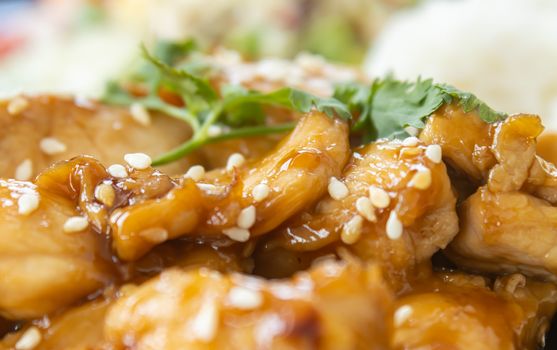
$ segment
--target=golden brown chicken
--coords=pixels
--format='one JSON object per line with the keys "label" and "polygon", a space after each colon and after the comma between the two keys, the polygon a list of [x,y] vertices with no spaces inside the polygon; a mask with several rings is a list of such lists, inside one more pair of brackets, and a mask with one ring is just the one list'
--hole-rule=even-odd
{"label": "golden brown chicken", "polygon": [[279,249],[290,251],[305,252],[334,249],[339,246],[344,246],[360,258],[379,261],[394,283],[404,283],[407,273],[420,263],[429,259],[437,250],[446,246],[457,232],[458,224],[455,208],[455,199],[445,167],[436,148],[421,144],[415,139],[411,138],[404,141],[380,141],[355,151],[349,164],[339,179],[332,179],[329,185],[329,195],[324,197],[313,210],[304,212],[288,222],[269,239],[261,245],[262,269],[271,270],[273,262],[281,264],[282,259],[274,259],[273,251]]}
{"label": "golden brown chicken", "polygon": [[493,290],[486,285],[486,280],[479,276],[466,275],[458,273],[442,273],[437,276],[423,281],[420,285],[415,285],[414,290],[396,301],[393,322],[392,348],[409,350],[420,349],[450,349],[459,350],[476,349],[480,350],[501,349],[533,349],[544,344],[544,335],[557,306],[557,288],[554,284],[530,281],[518,274],[500,278],[495,281]]}
{"label": "golden brown chicken", "polygon": [[11,319],[22,319],[38,317],[70,304],[102,287],[113,278],[110,257],[103,253],[103,241],[86,223],[77,211],[75,202],[44,187],[25,182],[0,180],[0,248],[0,314]]}
{"label": "golden brown chicken", "polygon": [[118,256],[125,260],[136,260],[155,245],[166,240],[189,234],[219,238],[229,237],[234,241],[244,242],[250,238],[270,231],[297,212],[318,200],[326,190],[328,181],[333,176],[339,175],[348,158],[348,134],[346,124],[338,119],[332,119],[321,113],[315,112],[307,115],[301,120],[295,130],[268,155],[255,163],[245,163],[242,156],[231,157],[231,164],[224,170],[216,170],[195,182],[191,178],[183,179],[181,183],[163,197],[117,209],[111,216],[112,235]]}
{"label": "golden brown chicken", "polygon": [[447,252],[448,256],[459,265],[478,271],[501,272],[519,272],[548,279],[557,282],[557,209],[545,201],[525,193],[515,192],[493,193],[483,186],[478,192],[465,201],[460,211],[461,231],[451,243]]}
{"label": "golden brown chicken", "polygon": [[326,262],[307,272],[300,273],[288,281],[270,281],[238,275],[224,275],[205,269],[189,272],[174,270],[165,272],[153,280],[124,295],[109,311],[105,324],[105,334],[108,342],[113,349],[244,349],[388,349],[387,328],[392,300],[377,267]]}
{"label": "golden brown chicken", "polygon": [[[152,156],[156,156],[178,145],[191,136],[190,128],[183,122],[164,115],[154,114],[150,117],[134,118],[130,112],[124,109],[104,106],[88,100],[48,96],[21,97],[10,100],[0,100],[0,148],[4,154],[0,162],[0,177],[27,180],[31,179],[41,171],[55,162],[83,155],[93,156],[105,164],[121,163],[125,153],[144,152]],[[196,158],[187,158],[162,168],[166,173],[175,174],[184,172]],[[14,108],[14,101],[26,101],[18,108]],[[134,115],[146,116],[144,111],[134,111]]]}

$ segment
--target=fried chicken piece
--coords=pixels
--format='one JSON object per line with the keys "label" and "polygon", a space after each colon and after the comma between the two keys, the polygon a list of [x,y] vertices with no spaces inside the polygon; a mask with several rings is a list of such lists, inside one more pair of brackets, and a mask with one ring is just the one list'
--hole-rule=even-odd
{"label": "fried chicken piece", "polygon": [[[17,167],[28,158],[33,166],[29,179],[55,162],[86,154],[93,156],[105,164],[122,163],[124,154],[134,152],[143,152],[155,157],[179,145],[191,136],[191,131],[186,123],[166,116],[154,113],[148,126],[143,125],[134,119],[126,109],[102,106],[90,101],[47,96],[25,97],[26,107],[16,114],[10,114],[9,110],[10,100],[0,101],[0,148],[4,155],[0,161],[0,177],[14,179]],[[183,173],[196,158],[191,157],[161,168],[166,172],[172,174]],[[47,153],[41,147],[41,141],[53,137],[64,145],[52,148],[46,147]]]}
{"label": "fried chicken piece", "polygon": [[[301,119],[295,130],[288,136],[269,155],[254,163],[247,163],[231,169],[215,170],[197,183],[189,179],[183,179],[182,183],[163,197],[117,209],[111,216],[112,235],[118,256],[125,260],[136,260],[155,245],[169,239],[194,233],[199,236],[223,238],[223,232],[236,241],[245,241],[250,237],[265,234],[305,207],[314,204],[325,192],[330,178],[339,175],[348,158],[348,132],[346,123],[317,112],[312,112]],[[265,193],[262,199],[254,194],[254,190],[262,186]],[[246,220],[239,222],[239,217],[245,208],[248,212]],[[159,235],[150,235],[156,231]]]}
{"label": "fried chicken piece", "polygon": [[461,228],[459,233],[449,246],[446,252],[450,259],[459,265],[473,270],[493,272],[520,272],[557,282],[557,209],[545,201],[525,193],[515,192],[493,193],[483,186],[479,191],[464,202],[460,210]]}
{"label": "fried chicken piece", "polygon": [[[26,319],[40,316],[72,303],[103,286],[113,278],[112,268],[103,251],[104,240],[93,231],[91,226],[75,232],[64,232],[64,225],[69,218],[80,214],[74,201],[52,192],[41,184],[35,185],[30,183],[11,180],[0,180],[0,247],[0,295],[0,315],[13,319]],[[30,210],[28,198],[39,198],[37,209]]]}
{"label": "fried chicken piece", "polygon": [[522,275],[516,274],[497,279],[493,290],[486,287],[484,278],[456,273],[444,273],[437,277],[425,280],[411,292],[396,301],[393,322],[392,348],[409,350],[416,349],[481,349],[534,349],[538,345],[543,346],[544,336],[557,305],[557,288],[554,284],[529,281]]}
{"label": "fried chicken piece", "polygon": [[[426,155],[427,146],[422,144],[405,146],[399,141],[379,141],[366,147],[356,150],[340,181],[347,191],[344,198],[334,198],[337,184],[330,186],[330,194],[320,201],[314,209],[300,214],[288,222],[260,246],[260,255],[265,256],[279,250],[306,252],[323,250],[326,254],[342,245],[361,258],[379,261],[391,278],[402,281],[407,271],[419,263],[429,259],[437,250],[446,246],[458,231],[458,220],[455,209],[455,197],[444,165],[439,159],[431,160]],[[281,264],[282,259],[275,259],[277,264]]]}
{"label": "fried chicken piece", "polygon": [[187,272],[172,270],[166,271],[158,277],[123,296],[109,311],[105,324],[105,333],[108,342],[113,349],[228,349],[386,349],[388,340],[387,328],[392,298],[381,277],[379,269],[373,266],[367,267],[356,264],[323,263],[311,271],[298,274],[290,280],[280,281],[269,281],[237,274],[224,275],[205,269]]}

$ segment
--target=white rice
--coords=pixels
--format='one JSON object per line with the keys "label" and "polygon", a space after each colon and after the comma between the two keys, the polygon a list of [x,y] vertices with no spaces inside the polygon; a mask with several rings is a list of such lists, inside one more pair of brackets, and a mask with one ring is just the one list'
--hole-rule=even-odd
{"label": "white rice", "polygon": [[440,82],[446,82],[472,92],[496,109],[510,113],[523,112],[541,114],[547,129],[557,130],[557,1],[547,0],[465,0],[461,1],[429,1],[414,9],[402,12],[392,18],[378,39],[366,62],[366,72],[373,77],[392,72],[399,78],[412,79],[418,76],[431,77]]}

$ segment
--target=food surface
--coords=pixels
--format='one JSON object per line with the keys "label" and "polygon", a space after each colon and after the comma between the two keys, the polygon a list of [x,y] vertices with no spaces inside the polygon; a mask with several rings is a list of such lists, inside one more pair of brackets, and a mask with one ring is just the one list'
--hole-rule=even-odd
{"label": "food surface", "polygon": [[539,116],[528,114],[509,115],[495,111],[473,94],[431,80],[399,81],[391,77],[367,81],[360,72],[306,55],[293,61],[245,61],[230,51],[201,52],[193,41],[160,43],[152,48],[142,47],[143,61],[109,84],[101,100],[50,96],[19,96],[0,102],[0,148],[5,155],[0,162],[0,287],[1,349],[138,350],[217,349],[542,349],[557,306],[557,222],[557,174],[550,147],[536,141],[544,129]]}

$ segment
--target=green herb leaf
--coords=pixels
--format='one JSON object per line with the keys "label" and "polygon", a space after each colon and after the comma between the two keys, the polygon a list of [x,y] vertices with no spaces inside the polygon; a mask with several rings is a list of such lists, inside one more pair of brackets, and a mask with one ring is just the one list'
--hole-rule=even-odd
{"label": "green herb leaf", "polygon": [[377,132],[377,137],[381,138],[388,137],[404,137],[405,133],[402,132],[406,127],[411,126],[422,129],[426,118],[440,107],[444,102],[442,94],[434,85],[431,79],[425,80],[419,79],[414,83],[399,81],[389,77],[384,80],[377,82],[375,95],[373,95],[372,104],[370,115]]}
{"label": "green herb leaf", "polygon": [[330,117],[339,117],[346,120],[351,119],[351,113],[345,104],[334,98],[324,98],[299,90],[291,88],[283,88],[269,93],[262,93],[254,91],[245,92],[241,94],[237,93],[226,96],[224,104],[226,109],[232,108],[240,104],[251,103],[256,103],[264,105],[271,105],[284,107],[297,112],[304,113],[308,113],[315,107],[317,110],[326,114]]}
{"label": "green herb leaf", "polygon": [[142,45],[142,53],[145,58],[161,71],[161,73],[168,79],[167,83],[171,83],[176,90],[183,93],[185,98],[201,98],[208,102],[216,101],[218,94],[207,81],[184,70],[175,68],[169,65],[158,58],[150,54],[146,48]]}
{"label": "green herb leaf", "polygon": [[429,116],[443,105],[449,103],[457,103],[463,108],[464,112],[477,111],[480,118],[489,123],[503,120],[507,115],[495,111],[488,106],[474,95],[457,89],[448,85],[435,84],[431,79],[423,80],[419,78],[415,82],[401,81],[394,79],[391,75],[385,78],[376,80],[370,88],[359,84],[350,84],[338,86],[335,92],[335,97],[347,105],[358,117],[352,128],[356,132],[362,132],[366,142],[379,138],[403,138],[409,136],[405,131],[406,127],[411,126],[419,129],[424,127],[426,119]]}
{"label": "green herb leaf", "polygon": [[469,112],[475,110],[478,112],[480,118],[486,122],[492,123],[506,119],[506,114],[495,111],[485,103],[477,98],[474,94],[461,91],[452,86],[445,84],[437,84],[436,86],[444,95],[444,99],[446,103],[451,103],[455,98],[463,109],[464,112]]}
{"label": "green herb leaf", "polygon": [[[264,106],[277,106],[299,113],[307,113],[314,109],[333,117],[349,120],[354,116],[352,131],[365,143],[381,138],[400,138],[408,136],[405,130],[409,126],[423,128],[428,117],[443,105],[449,103],[458,103],[465,112],[477,111],[481,119],[489,123],[505,119],[505,115],[495,111],[472,94],[461,91],[451,86],[435,84],[431,79],[410,82],[397,80],[390,76],[376,80],[370,85],[357,83],[343,84],[336,87],[333,97],[323,98],[301,90],[285,87],[272,92],[252,91],[240,86],[224,86],[218,91],[210,84],[207,73],[211,71],[211,67],[194,60],[200,55],[195,55],[196,45],[192,40],[177,43],[159,42],[152,55],[142,46],[143,56],[147,63],[122,82],[113,82],[107,85],[103,100],[108,103],[120,105],[140,104],[149,109],[158,111],[188,123],[193,131],[193,136],[178,147],[164,154],[154,161],[155,166],[177,160],[207,144],[231,139],[286,132],[294,127],[293,123],[269,125],[266,117]],[[161,91],[178,96],[185,103],[183,107],[168,103],[161,97]],[[136,96],[122,86],[139,86],[142,96]],[[216,124],[223,127],[220,134],[209,133],[210,127]]]}

